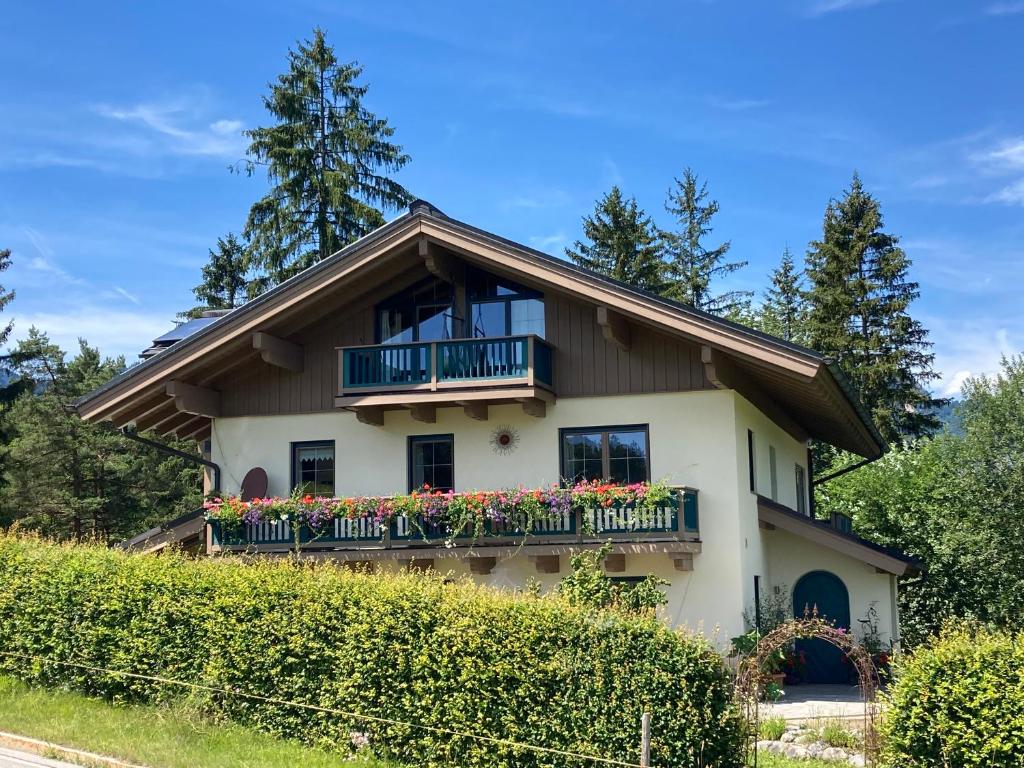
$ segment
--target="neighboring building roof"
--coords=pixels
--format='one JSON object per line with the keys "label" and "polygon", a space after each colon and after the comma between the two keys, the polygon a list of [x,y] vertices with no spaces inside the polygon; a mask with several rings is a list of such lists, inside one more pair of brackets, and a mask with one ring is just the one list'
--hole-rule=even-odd
{"label": "neighboring building roof", "polygon": [[183,546],[205,544],[205,509],[199,509],[187,513],[164,524],[141,533],[123,542],[117,543],[115,547],[139,552],[152,553],[172,545]]}
{"label": "neighboring building roof", "polygon": [[139,358],[147,359],[180,341],[200,331],[228,313],[231,310],[209,310],[204,312],[198,317],[177,324],[173,329],[154,339],[150,347],[140,353]]}
{"label": "neighboring building roof", "polygon": [[828,521],[815,519],[791,509],[759,494],[757,500],[759,521],[765,525],[781,529],[800,537],[862,561],[883,571],[896,575],[904,575],[922,569],[919,561],[897,550],[871,542],[852,533],[838,529]]}
{"label": "neighboring building roof", "polygon": [[408,212],[223,317],[218,319],[105,384],[76,403],[80,415],[90,421],[131,419],[131,413],[143,413],[166,397],[165,384],[172,378],[212,381],[215,359],[222,363],[233,351],[252,350],[252,335],[257,331],[272,332],[310,314],[317,301],[339,301],[340,290],[354,282],[380,258],[425,240],[438,244],[470,262],[488,266],[610,308],[631,319],[701,344],[708,377],[717,386],[735,389],[790,432],[818,438],[869,458],[883,454],[887,445],[841,372],[819,353],[687,306],[637,289],[446,216],[428,202],[415,201]]}

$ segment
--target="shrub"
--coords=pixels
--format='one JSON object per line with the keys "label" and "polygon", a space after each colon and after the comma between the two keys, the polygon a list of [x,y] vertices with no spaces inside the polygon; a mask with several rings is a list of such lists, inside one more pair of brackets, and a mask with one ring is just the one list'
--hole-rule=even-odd
{"label": "shrub", "polygon": [[828,720],[817,729],[816,735],[818,740],[830,746],[849,749],[855,749],[860,747],[861,741],[857,734],[848,729],[840,720]]}
{"label": "shrub", "polygon": [[891,768],[922,768],[934,766],[956,766],[960,768],[996,768],[1022,765],[1024,761],[1024,633],[1015,634],[989,631],[973,625],[948,625],[939,635],[896,664],[896,679],[887,696],[888,708],[882,729],[883,745],[883,764]]}
{"label": "shrub", "polygon": [[[558,598],[517,597],[465,583],[448,584],[436,577],[351,573],[333,566],[265,560],[187,560],[174,554],[142,557],[86,546],[61,546],[30,539],[0,536],[0,650],[184,680],[233,691],[629,761],[637,759],[640,714],[653,712],[653,764],[680,766],[739,766],[740,728],[722,659],[704,641],[666,628],[655,620],[575,607]],[[207,702],[213,713],[279,735],[321,745],[345,746],[352,731],[365,732],[378,755],[419,766],[547,766],[584,765],[564,758],[396,724],[345,717],[214,692]],[[33,683],[70,688],[111,699],[150,701],[180,695],[180,690],[147,681],[0,655],[0,669]]]}
{"label": "shrub", "polygon": [[775,741],[779,740],[786,731],[787,725],[785,718],[781,716],[772,716],[761,720],[758,724],[758,738],[762,740],[770,740]]}

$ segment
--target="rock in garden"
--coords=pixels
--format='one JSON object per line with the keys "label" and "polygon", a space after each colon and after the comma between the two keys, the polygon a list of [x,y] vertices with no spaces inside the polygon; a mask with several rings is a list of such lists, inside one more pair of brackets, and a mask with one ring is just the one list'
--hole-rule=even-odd
{"label": "rock in garden", "polygon": [[807,748],[796,744],[787,744],[782,753],[787,758],[795,759],[808,758],[810,754]]}
{"label": "rock in garden", "polygon": [[788,730],[784,732],[780,738],[780,741],[784,743],[791,743],[796,740],[798,735],[798,731],[794,730]]}
{"label": "rock in garden", "polygon": [[845,760],[848,755],[844,749],[836,747],[828,747],[822,751],[819,757],[825,760]]}
{"label": "rock in garden", "polygon": [[857,753],[849,756],[848,759],[849,764],[861,768],[866,765],[865,759],[863,754]]}

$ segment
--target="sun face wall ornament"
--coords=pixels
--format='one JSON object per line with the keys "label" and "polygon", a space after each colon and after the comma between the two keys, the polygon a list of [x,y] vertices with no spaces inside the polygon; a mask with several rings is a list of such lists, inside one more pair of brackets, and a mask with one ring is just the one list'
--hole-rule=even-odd
{"label": "sun face wall ornament", "polygon": [[498,427],[492,432],[490,441],[492,449],[496,454],[505,455],[512,453],[517,447],[519,440],[519,433],[513,426],[503,425]]}

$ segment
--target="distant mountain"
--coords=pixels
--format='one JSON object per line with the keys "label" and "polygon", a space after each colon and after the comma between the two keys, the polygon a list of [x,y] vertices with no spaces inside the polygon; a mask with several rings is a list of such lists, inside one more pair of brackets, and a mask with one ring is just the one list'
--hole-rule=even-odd
{"label": "distant mountain", "polygon": [[962,434],[962,426],[958,411],[961,404],[960,400],[956,399],[951,399],[948,404],[940,408],[936,409],[935,414],[940,420],[944,428],[952,434]]}

